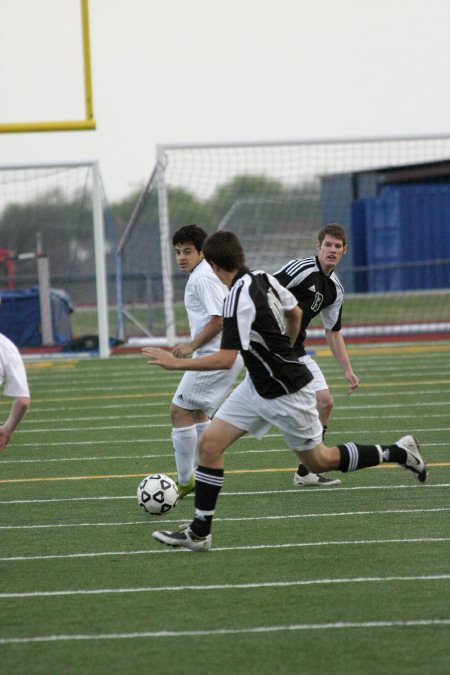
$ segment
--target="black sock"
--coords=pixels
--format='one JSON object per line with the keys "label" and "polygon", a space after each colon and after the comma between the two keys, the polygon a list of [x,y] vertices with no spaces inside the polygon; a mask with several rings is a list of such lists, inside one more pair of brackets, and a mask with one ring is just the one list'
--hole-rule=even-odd
{"label": "black sock", "polygon": [[196,513],[191,526],[192,532],[198,536],[205,536],[209,534],[211,530],[212,520],[216,504],[224,479],[224,470],[205,467],[199,465],[196,470],[195,501]]}
{"label": "black sock", "polygon": [[383,461],[381,454],[381,446],[371,445],[364,445],[353,443],[346,443],[348,444],[338,446],[341,457],[339,468],[340,471],[345,472],[355,471],[360,469],[378,465]]}
{"label": "black sock", "polygon": [[395,462],[401,464],[406,464],[407,455],[406,451],[398,446],[394,444],[387,446],[381,446],[383,451],[383,462]]}

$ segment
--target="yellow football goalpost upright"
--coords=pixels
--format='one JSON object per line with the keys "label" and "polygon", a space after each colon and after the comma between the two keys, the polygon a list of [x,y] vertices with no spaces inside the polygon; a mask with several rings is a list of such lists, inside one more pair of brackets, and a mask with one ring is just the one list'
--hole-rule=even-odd
{"label": "yellow football goalpost upright", "polygon": [[[99,357],[106,357],[110,355],[107,292],[105,260],[104,225],[101,182],[98,163],[90,163],[92,171],[92,199],[96,286],[99,341]],[[96,130],[96,124],[93,113],[89,23],[88,8],[88,0],[80,0],[81,8],[83,58],[84,66],[84,85],[86,118],[82,120],[29,122],[13,123],[0,123],[0,133],[48,132],[90,130]],[[45,165],[36,165],[34,169],[46,168]],[[14,167],[0,167],[0,170],[10,170]],[[21,169],[32,168],[24,166],[14,168]]]}
{"label": "yellow football goalpost upright", "polygon": [[0,133],[48,132],[62,131],[95,130],[96,124],[93,113],[92,83],[91,72],[90,43],[89,25],[88,4],[88,0],[80,0],[81,4],[82,37],[83,45],[84,79],[85,104],[86,116],[85,120],[54,121],[44,122],[0,123]]}

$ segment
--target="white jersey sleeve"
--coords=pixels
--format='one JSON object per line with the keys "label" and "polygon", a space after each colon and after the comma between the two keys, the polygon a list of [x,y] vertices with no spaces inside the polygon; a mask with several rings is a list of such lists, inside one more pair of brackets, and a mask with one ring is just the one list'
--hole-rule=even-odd
{"label": "white jersey sleeve", "polygon": [[13,397],[30,397],[29,389],[25,367],[21,356],[17,348],[12,341],[4,335],[0,334],[0,384],[4,386],[4,394]]}

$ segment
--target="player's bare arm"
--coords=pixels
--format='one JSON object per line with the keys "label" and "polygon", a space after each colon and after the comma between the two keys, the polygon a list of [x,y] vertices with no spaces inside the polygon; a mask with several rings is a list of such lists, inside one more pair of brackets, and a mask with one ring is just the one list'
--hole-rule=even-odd
{"label": "player's bare arm", "polygon": [[348,394],[350,395],[359,387],[360,381],[358,376],[353,371],[347,352],[343,336],[340,331],[325,330],[326,338],[333,355],[340,364],[344,372],[345,377],[349,383],[349,387]]}
{"label": "player's bare arm", "polygon": [[157,365],[168,370],[192,370],[196,371],[219,370],[229,370],[233,365],[238,354],[238,350],[221,349],[213,354],[193,359],[189,358],[178,358],[168,351],[163,349],[149,347],[145,347],[142,351],[145,356],[149,357],[148,365]]}
{"label": "player's bare arm", "polygon": [[294,345],[300,329],[302,315],[302,311],[298,305],[290,310],[285,310],[285,319],[286,333],[290,340],[290,345],[293,346]]}
{"label": "player's bare arm", "polygon": [[175,346],[172,351],[173,355],[178,358],[182,358],[187,357],[195,351],[210,341],[221,332],[223,325],[223,317],[220,315],[213,315],[205,326],[194,339],[187,343],[180,343]]}
{"label": "player's bare arm", "polygon": [[25,415],[29,408],[30,400],[28,397],[16,397],[13,402],[10,413],[6,422],[2,425],[0,425],[0,451],[4,450],[7,446],[15,430]]}

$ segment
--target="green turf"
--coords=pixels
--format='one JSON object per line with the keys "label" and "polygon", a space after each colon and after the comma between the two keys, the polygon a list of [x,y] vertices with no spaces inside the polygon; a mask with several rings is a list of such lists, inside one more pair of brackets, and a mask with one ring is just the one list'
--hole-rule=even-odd
{"label": "green turf", "polygon": [[[0,675],[142,673],[201,675],[281,673],[363,675],[448,673],[450,669],[449,639],[449,508],[450,464],[447,450],[450,427],[450,346],[447,342],[419,345],[351,346],[351,359],[363,386],[349,398],[337,363],[318,349],[318,357],[336,402],[327,438],[328,445],[349,441],[389,443],[408,432],[418,436],[431,471],[427,485],[420,485],[411,474],[390,464],[342,476],[337,488],[293,488],[295,460],[274,428],[262,442],[246,436],[227,451],[225,484],[219,500],[213,531],[213,548],[207,554],[167,550],[151,538],[152,529],[175,526],[192,516],[194,500],[191,494],[165,517],[149,517],[138,508],[135,491],[142,476],[158,471],[175,475],[168,408],[180,374],[150,368],[140,356],[115,356],[107,360],[48,360],[27,363],[33,401],[30,412],[0,460]],[[5,416],[10,402],[2,398],[0,408]]]}

